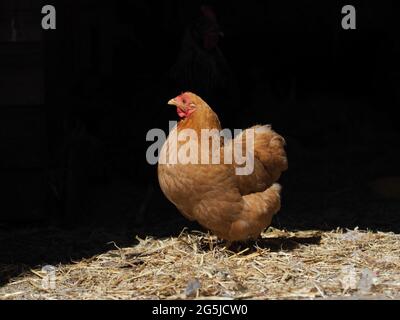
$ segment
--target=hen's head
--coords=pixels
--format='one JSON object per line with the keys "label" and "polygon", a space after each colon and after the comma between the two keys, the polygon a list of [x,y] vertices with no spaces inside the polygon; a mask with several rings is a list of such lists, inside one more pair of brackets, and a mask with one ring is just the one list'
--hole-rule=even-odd
{"label": "hen's head", "polygon": [[195,94],[190,92],[186,92],[168,101],[168,104],[171,105],[176,106],[177,110],[177,114],[182,118],[186,118],[188,117],[198,109],[204,102],[202,99]]}
{"label": "hen's head", "polygon": [[213,50],[218,46],[219,38],[223,36],[223,34],[218,23],[216,15],[212,6],[207,5],[203,5],[200,9],[201,9],[201,15],[195,24],[194,29],[200,38],[202,43],[202,47],[207,50]]}

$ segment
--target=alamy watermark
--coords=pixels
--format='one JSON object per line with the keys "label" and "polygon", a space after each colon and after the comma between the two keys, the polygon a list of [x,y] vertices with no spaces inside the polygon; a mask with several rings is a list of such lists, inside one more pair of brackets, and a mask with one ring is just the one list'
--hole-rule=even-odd
{"label": "alamy watermark", "polygon": [[[56,11],[55,6],[47,4],[42,7],[41,13],[44,14],[41,23],[43,30],[56,30]],[[341,12],[342,14],[346,14],[341,21],[342,28],[346,30],[351,29],[356,29],[356,11],[354,6],[350,5],[346,5],[342,7]]]}
{"label": "alamy watermark", "polygon": [[41,284],[43,289],[48,290],[50,289],[53,290],[56,288],[56,269],[54,266],[50,265],[45,265],[47,266],[43,266],[41,270],[45,275],[42,279],[42,283]]}
{"label": "alamy watermark", "polygon": [[46,15],[44,16],[43,17],[41,23],[43,29],[45,30],[52,29],[52,30],[56,29],[56,10],[54,6],[52,5],[46,5],[42,7],[41,13]]}
{"label": "alamy watermark", "polygon": [[188,128],[177,131],[177,121],[169,121],[170,132],[168,137],[162,129],[154,128],[147,132],[146,140],[155,142],[147,148],[146,157],[148,164],[156,164],[156,163],[169,165],[184,164],[236,164],[236,175],[250,175],[254,170],[254,144],[255,134],[260,130],[265,130],[268,126],[247,129],[243,131],[240,129],[235,129],[232,136],[232,131],[228,129],[221,130],[213,129],[201,129],[200,135],[193,129]]}

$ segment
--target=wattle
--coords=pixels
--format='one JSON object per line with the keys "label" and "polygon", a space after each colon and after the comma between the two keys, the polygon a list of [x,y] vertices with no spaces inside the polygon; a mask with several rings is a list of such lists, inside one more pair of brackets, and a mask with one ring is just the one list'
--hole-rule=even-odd
{"label": "wattle", "polygon": [[187,113],[186,113],[179,108],[177,108],[177,113],[179,117],[183,118],[187,116]]}

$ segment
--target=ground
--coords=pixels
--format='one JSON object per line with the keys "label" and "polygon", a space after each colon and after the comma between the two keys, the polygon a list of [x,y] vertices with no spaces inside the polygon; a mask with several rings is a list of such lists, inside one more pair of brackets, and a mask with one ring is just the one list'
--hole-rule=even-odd
{"label": "ground", "polygon": [[257,242],[237,245],[227,249],[224,243],[206,233],[185,229],[178,236],[159,238],[151,237],[141,238],[137,237],[134,243],[120,248],[114,243],[108,243],[115,248],[108,251],[67,263],[55,265],[54,278],[49,268],[31,267],[15,277],[10,277],[0,289],[0,299],[269,299],[400,299],[400,235],[390,232],[376,232],[357,230],[303,231],[293,232],[269,228]]}

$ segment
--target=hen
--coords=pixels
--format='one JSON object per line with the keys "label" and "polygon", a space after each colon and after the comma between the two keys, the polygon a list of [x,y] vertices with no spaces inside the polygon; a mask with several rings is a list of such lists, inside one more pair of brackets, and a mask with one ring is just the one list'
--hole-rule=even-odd
{"label": "hen", "polygon": [[208,6],[202,6],[200,11],[200,16],[188,25],[185,31],[179,55],[176,62],[169,73],[171,79],[178,86],[200,91],[200,93],[209,96],[214,94],[217,89],[226,89],[226,84],[230,82],[231,72],[227,62],[222,52],[219,47],[219,40],[222,35],[222,33],[215,14],[212,8]]}
{"label": "hen", "polygon": [[[218,117],[205,101],[193,93],[186,92],[168,102],[168,104],[176,106],[178,115],[182,118],[170,133],[168,138],[161,149],[158,170],[159,183],[164,194],[178,209],[185,217],[191,220],[195,220],[221,238],[230,241],[243,241],[249,239],[256,239],[265,228],[270,225],[273,216],[280,208],[280,194],[281,186],[276,183],[282,172],[286,170],[288,165],[284,148],[285,142],[283,138],[272,130],[269,126],[255,126],[242,132],[233,139],[224,144],[222,138],[218,140],[216,144],[206,143],[201,139],[196,140],[192,139],[186,140],[179,138],[184,129],[192,129],[199,138],[204,129],[216,129],[220,133],[221,127]],[[237,146],[252,147],[248,154],[254,155],[253,170],[246,175],[239,175],[237,169],[245,165],[237,161],[236,157],[230,163],[227,155]],[[198,163],[192,161],[183,163],[178,155],[187,154],[187,150],[195,150],[197,158],[203,160]],[[246,145],[250,130],[254,130],[254,144]],[[219,163],[210,161],[211,156],[216,154],[220,156]],[[209,159],[208,164],[202,159]]]}

